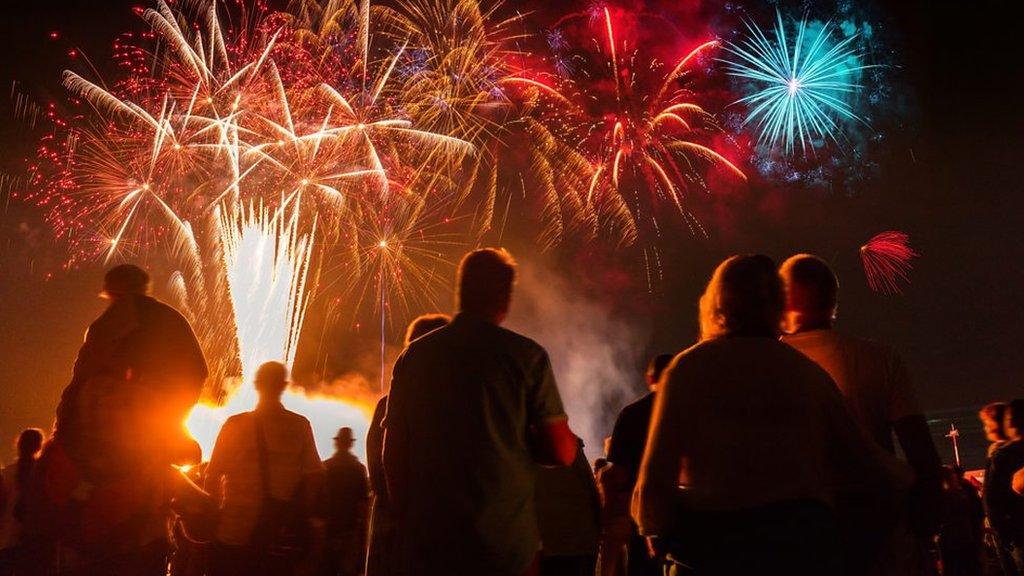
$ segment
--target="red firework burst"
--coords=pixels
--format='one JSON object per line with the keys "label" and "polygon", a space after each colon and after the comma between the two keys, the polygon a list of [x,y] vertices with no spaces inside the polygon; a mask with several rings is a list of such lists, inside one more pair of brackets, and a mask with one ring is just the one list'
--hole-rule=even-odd
{"label": "red firework burst", "polygon": [[869,287],[874,291],[885,294],[897,294],[902,293],[901,283],[909,283],[909,273],[913,267],[911,260],[920,255],[909,246],[909,235],[899,231],[886,231],[875,236],[859,249]]}

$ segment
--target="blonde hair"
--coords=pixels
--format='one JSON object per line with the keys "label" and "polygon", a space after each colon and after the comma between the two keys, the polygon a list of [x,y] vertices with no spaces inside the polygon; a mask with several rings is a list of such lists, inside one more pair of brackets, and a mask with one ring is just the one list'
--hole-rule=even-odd
{"label": "blonde hair", "polygon": [[699,320],[702,340],[728,336],[773,336],[778,334],[784,305],[783,289],[773,261],[765,255],[740,255],[727,258],[715,270],[700,301]]}
{"label": "blonde hair", "polygon": [[408,325],[404,342],[407,347],[413,341],[426,334],[449,324],[451,320],[450,316],[443,314],[425,314],[416,318]]}

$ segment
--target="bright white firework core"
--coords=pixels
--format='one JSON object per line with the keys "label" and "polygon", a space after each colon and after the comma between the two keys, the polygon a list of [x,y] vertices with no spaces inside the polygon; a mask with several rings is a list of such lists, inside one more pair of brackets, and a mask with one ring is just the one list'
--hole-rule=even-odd
{"label": "bright white firework core", "polygon": [[[285,212],[253,207],[234,214],[219,213],[224,260],[237,330],[237,337],[243,374],[222,406],[201,403],[194,408],[185,425],[203,449],[204,458],[209,458],[221,427],[229,416],[251,410],[255,407],[258,399],[252,381],[258,365],[268,361],[279,361],[292,366],[308,300],[307,280],[313,236],[298,233],[298,205],[290,217]],[[282,399],[286,407],[310,420],[320,456],[324,459],[333,453],[333,437],[341,426],[350,426],[358,439],[364,438],[369,427],[367,407],[333,397],[307,395],[294,390],[287,390]],[[365,456],[364,444],[358,441],[354,451],[361,458]]]}
{"label": "bright white firework core", "polygon": [[234,313],[244,382],[250,382],[260,364],[269,361],[279,361],[290,367],[293,363],[307,304],[307,280],[313,237],[298,233],[298,205],[290,217],[282,210],[274,211],[261,207],[221,216],[221,236],[225,266]]}
{"label": "bright white firework core", "polygon": [[796,77],[792,77],[788,83],[788,92],[790,97],[794,97],[797,93],[802,88],[802,84],[800,80]]}

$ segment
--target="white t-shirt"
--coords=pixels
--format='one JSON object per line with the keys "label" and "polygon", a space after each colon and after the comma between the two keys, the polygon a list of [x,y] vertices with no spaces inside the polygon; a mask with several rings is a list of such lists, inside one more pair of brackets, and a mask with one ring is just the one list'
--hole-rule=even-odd
{"label": "white t-shirt", "polygon": [[902,361],[895,351],[884,345],[871,341],[841,334],[832,330],[814,330],[782,337],[784,341],[814,361],[830,375],[844,396],[850,410],[869,435],[890,452],[895,451],[892,436],[892,424],[901,418],[921,413],[908,373]]}
{"label": "white t-shirt", "polygon": [[264,497],[257,446],[256,417],[258,411],[268,452],[269,486],[270,497],[281,500],[291,500],[303,477],[320,471],[324,468],[319,458],[309,421],[304,417],[278,406],[259,407],[256,411],[234,415],[226,421],[217,438],[208,469],[208,482],[221,482],[220,514],[217,537],[220,542],[232,545],[246,545],[258,519]]}

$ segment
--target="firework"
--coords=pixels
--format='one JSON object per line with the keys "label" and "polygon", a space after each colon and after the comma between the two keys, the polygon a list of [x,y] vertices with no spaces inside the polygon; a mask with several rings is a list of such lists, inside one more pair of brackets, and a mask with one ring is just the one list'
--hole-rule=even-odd
{"label": "firework", "polygon": [[750,93],[735,102],[749,108],[743,124],[753,124],[758,134],[758,143],[771,150],[780,146],[786,155],[793,155],[798,145],[803,154],[827,141],[837,142],[844,122],[866,122],[856,114],[851,103],[855,94],[861,87],[857,82],[861,72],[872,66],[861,64],[862,56],[854,44],[857,34],[839,40],[833,39],[833,27],[830,21],[814,31],[805,17],[799,22],[793,35],[788,34],[781,13],[777,12],[774,32],[771,36],[752,22],[746,22],[748,36],[738,43],[728,43],[724,48],[728,56],[724,60],[727,74],[749,82]]}
{"label": "firework", "polygon": [[874,291],[886,294],[898,294],[902,292],[901,284],[909,281],[909,273],[912,269],[912,259],[920,255],[909,246],[909,236],[903,232],[895,231],[888,231],[879,234],[872,238],[860,248],[860,252],[869,287]]}
{"label": "firework", "polygon": [[[287,205],[272,213],[264,207],[252,208],[237,213],[220,215],[225,266],[238,334],[243,381],[250,381],[261,363],[273,360],[292,366],[308,300],[307,279],[313,245],[312,236],[298,233],[298,206]],[[285,211],[291,207],[291,216]]]}
{"label": "firework", "polygon": [[[694,76],[700,73],[700,65],[718,46],[717,40],[702,43],[668,66],[635,48],[630,49],[620,35],[610,8],[604,6],[588,19],[601,57],[595,61],[580,53],[573,53],[573,61],[580,63],[576,75],[563,80],[559,91],[537,80],[529,85],[550,98],[555,118],[570,116],[577,124],[558,129],[565,140],[578,142],[576,147],[583,158],[583,203],[594,210],[601,225],[620,234],[624,244],[632,244],[646,231],[658,234],[661,227],[659,204],[666,200],[693,226],[700,227],[684,205],[684,193],[695,188],[707,188],[703,173],[712,166],[738,180],[746,180],[743,172],[709,143],[722,132],[713,116],[700,105],[698,94],[691,87]],[[602,88],[609,85],[614,89],[602,95]]]}
{"label": "firework", "polygon": [[[474,40],[477,52],[459,52],[471,43],[428,45],[426,35],[399,34],[397,13],[370,9],[370,3],[294,1],[291,14],[274,12],[260,2],[223,3],[219,0],[173,3],[158,0],[152,9],[138,11],[152,31],[119,36],[114,48],[121,75],[109,81],[70,71],[64,75],[73,113],[67,121],[48,110],[54,129],[41,143],[29,174],[30,200],[42,206],[59,237],[68,243],[71,261],[134,259],[174,271],[168,286],[172,302],[192,321],[211,365],[212,386],[187,423],[208,454],[217,431],[228,415],[253,408],[256,399],[249,383],[259,364],[272,359],[293,364],[307,310],[319,302],[341,303],[356,312],[366,304],[380,317],[382,361],[396,310],[409,311],[409,299],[426,304],[451,266],[443,250],[459,250],[472,235],[446,234],[439,249],[437,228],[469,220],[456,214],[465,195],[460,176],[463,164],[479,165],[478,143],[490,137],[489,102],[501,100],[486,84],[494,73],[480,66],[454,82],[449,72],[493,48],[484,35]],[[368,401],[346,402],[288,392],[284,401],[309,416],[321,441],[329,439],[341,424],[365,430]],[[425,83],[414,69],[428,51],[433,80]],[[460,14],[490,17],[471,2],[463,2]],[[388,33],[371,33],[374,12]],[[469,31],[484,29],[479,17]]]}

